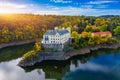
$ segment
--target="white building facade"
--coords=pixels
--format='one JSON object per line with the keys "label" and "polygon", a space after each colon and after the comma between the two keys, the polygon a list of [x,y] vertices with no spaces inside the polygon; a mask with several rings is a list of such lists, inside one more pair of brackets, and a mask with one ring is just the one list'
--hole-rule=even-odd
{"label": "white building facade", "polygon": [[52,30],[48,30],[43,36],[42,46],[45,48],[51,48],[57,50],[63,50],[64,48],[69,42],[71,36],[71,32],[70,28],[66,28],[68,29],[64,29],[58,30],[59,29]]}

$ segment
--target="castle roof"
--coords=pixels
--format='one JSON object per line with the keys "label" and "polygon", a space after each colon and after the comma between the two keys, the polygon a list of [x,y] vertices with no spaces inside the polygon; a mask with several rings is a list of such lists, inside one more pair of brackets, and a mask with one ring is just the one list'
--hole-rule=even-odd
{"label": "castle roof", "polygon": [[43,35],[54,35],[58,33],[60,35],[62,35],[68,33],[70,32],[67,30],[49,30]]}

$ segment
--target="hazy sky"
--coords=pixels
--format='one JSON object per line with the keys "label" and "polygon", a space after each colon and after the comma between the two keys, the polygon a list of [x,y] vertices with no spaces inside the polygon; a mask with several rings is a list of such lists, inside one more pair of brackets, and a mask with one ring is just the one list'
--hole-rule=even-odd
{"label": "hazy sky", "polygon": [[43,14],[49,14],[66,15],[86,15],[90,16],[107,15],[120,15],[120,0],[0,0],[0,13],[26,13]]}

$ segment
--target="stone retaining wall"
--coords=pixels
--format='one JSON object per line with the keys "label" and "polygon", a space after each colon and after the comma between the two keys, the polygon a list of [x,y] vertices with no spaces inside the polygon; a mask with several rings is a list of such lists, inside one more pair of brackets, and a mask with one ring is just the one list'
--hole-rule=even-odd
{"label": "stone retaining wall", "polygon": [[36,63],[40,62],[44,60],[67,60],[74,56],[79,55],[84,55],[91,52],[92,51],[104,48],[112,49],[116,49],[120,47],[120,41],[119,43],[111,44],[105,44],[93,46],[85,48],[82,48],[78,50],[74,50],[66,53],[64,52],[43,52],[39,53],[40,57],[38,59],[34,59],[36,60],[30,62],[24,61],[21,60],[18,65],[23,67],[27,66],[31,66],[35,64]]}

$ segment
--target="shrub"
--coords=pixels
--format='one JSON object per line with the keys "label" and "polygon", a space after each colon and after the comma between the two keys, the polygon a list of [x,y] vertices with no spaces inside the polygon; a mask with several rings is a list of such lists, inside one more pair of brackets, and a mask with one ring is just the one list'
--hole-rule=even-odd
{"label": "shrub", "polygon": [[28,52],[23,55],[22,58],[24,60],[31,60],[39,56],[36,51],[32,50]]}

